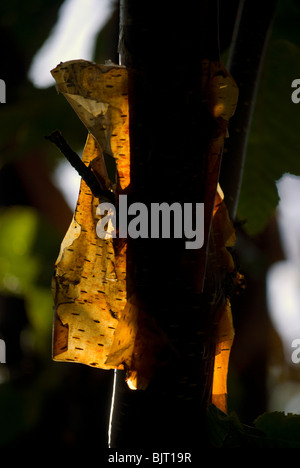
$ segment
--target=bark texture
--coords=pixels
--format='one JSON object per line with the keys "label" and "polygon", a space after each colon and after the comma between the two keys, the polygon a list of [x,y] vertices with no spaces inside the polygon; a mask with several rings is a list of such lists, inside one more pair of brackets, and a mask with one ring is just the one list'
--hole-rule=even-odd
{"label": "bark texture", "polygon": [[[183,7],[177,3],[173,3],[171,8],[162,7],[161,2],[124,0],[121,3],[120,48],[121,63],[128,67],[129,76],[131,172],[130,202],[139,201],[148,205],[152,202],[204,202],[206,163],[204,153],[216,129],[216,123],[201,100],[200,84],[203,71],[202,59],[219,60],[217,5],[216,1],[191,2]],[[207,443],[207,433],[205,423],[205,408],[210,399],[214,349],[211,339],[209,317],[209,293],[203,293],[198,281],[205,261],[202,251],[185,250],[184,239],[128,239],[127,287],[129,296],[134,291],[145,308],[146,313],[152,316],[166,334],[176,350],[175,358],[160,370],[145,391],[130,391],[119,377],[113,428],[112,447],[198,447]],[[165,357],[161,356],[162,364]]]}

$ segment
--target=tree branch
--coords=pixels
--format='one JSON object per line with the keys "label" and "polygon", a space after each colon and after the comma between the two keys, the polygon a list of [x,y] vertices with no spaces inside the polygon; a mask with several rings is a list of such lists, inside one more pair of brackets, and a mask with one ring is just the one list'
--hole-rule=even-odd
{"label": "tree branch", "polygon": [[105,198],[114,204],[114,194],[101,186],[97,178],[91,168],[85,165],[79,156],[68,144],[64,138],[59,130],[56,130],[50,134],[51,135],[44,137],[56,145],[62,153],[67,159],[90,188],[94,196],[100,199]]}

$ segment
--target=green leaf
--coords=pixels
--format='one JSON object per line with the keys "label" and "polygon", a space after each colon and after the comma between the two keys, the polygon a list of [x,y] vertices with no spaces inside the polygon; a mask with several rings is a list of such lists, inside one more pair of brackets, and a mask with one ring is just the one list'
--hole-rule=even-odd
{"label": "green leaf", "polygon": [[31,255],[37,228],[37,219],[34,209],[15,206],[14,207],[1,210],[0,215],[0,289],[3,293],[20,294],[25,294],[37,276],[39,269],[38,259]]}
{"label": "green leaf", "polygon": [[257,418],[255,422],[255,427],[265,433],[269,441],[272,441],[272,447],[277,448],[300,448],[300,415],[290,414],[292,413],[286,414],[282,412],[274,412],[270,413],[266,413]]}
{"label": "green leaf", "polygon": [[265,440],[265,434],[261,431],[259,429],[242,424],[235,413],[228,415],[224,413],[215,406],[213,405],[209,405],[207,412],[209,430],[211,439],[212,446],[216,448],[229,448],[252,447],[260,448],[264,446]]}
{"label": "green leaf", "polygon": [[34,344],[36,349],[39,353],[49,357],[49,353],[51,348],[51,339],[53,315],[53,299],[50,288],[34,287],[32,289],[26,298],[26,309],[31,328],[29,331],[31,340]]}
{"label": "green leaf", "polygon": [[250,132],[238,209],[238,218],[246,222],[245,228],[249,235],[254,235],[263,230],[278,205],[279,198],[275,182],[285,173],[300,175],[300,160],[299,156],[300,144],[299,119],[300,115],[300,105],[294,104],[291,99],[292,90],[291,83],[296,78],[300,78],[300,48],[299,31],[300,9],[294,1],[280,1],[278,11],[264,63]]}
{"label": "green leaf", "polygon": [[25,301],[27,315],[31,326],[27,331],[27,337],[34,345],[37,351],[49,356],[53,314],[53,299],[51,291],[51,279],[54,261],[60,244],[60,237],[53,227],[46,222],[34,208],[22,206],[13,206],[0,209],[0,293],[7,295],[15,295],[23,297]]}
{"label": "green leaf", "polygon": [[286,415],[282,412],[278,412],[266,413],[258,417],[255,421],[253,427],[241,423],[235,413],[230,414],[226,414],[221,411],[214,405],[209,405],[207,412],[207,418],[212,446],[216,448],[239,448],[243,447],[266,448],[300,448],[300,415],[290,414]]}

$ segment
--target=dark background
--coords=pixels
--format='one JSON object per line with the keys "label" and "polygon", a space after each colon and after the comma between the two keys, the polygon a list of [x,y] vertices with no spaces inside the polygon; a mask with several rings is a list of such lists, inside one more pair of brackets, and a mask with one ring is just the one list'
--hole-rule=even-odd
{"label": "dark background", "polygon": [[[0,364],[0,447],[27,447],[34,443],[46,447],[72,447],[78,444],[99,448],[107,446],[107,433],[113,373],[80,365],[51,362],[52,307],[51,278],[60,244],[72,218],[72,211],[53,181],[52,174],[62,157],[44,137],[58,127],[74,149],[82,148],[88,133],[65,100],[56,93],[54,86],[44,89],[36,89],[27,77],[32,58],[44,42],[56,21],[61,1],[15,0],[1,6],[0,21],[1,58],[0,63],[0,78],[6,81],[6,104],[1,104],[0,115],[1,128],[0,145],[0,336],[6,343],[6,364]],[[235,410],[243,422],[250,423],[260,414],[269,409],[269,395],[270,367],[277,366],[277,379],[299,382],[299,370],[284,361],[281,342],[270,321],[266,301],[266,274],[270,265],[284,257],[274,210],[278,201],[275,181],[285,172],[300,174],[299,108],[290,101],[292,79],[300,78],[300,35],[298,31],[300,8],[295,0],[278,3],[277,13],[263,72],[250,137],[238,215],[243,224],[238,229],[239,240],[235,250],[248,286],[245,291],[233,301],[233,313],[236,332],[229,373],[229,410]],[[101,63],[108,59],[118,62],[117,48],[119,15],[117,2],[115,12],[97,37],[94,61]],[[238,1],[220,0],[220,46],[225,61],[231,40]]]}

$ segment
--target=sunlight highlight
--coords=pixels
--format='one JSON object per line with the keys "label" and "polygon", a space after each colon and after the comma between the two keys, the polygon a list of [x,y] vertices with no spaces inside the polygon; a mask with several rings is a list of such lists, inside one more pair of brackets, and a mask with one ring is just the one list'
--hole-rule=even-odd
{"label": "sunlight highlight", "polygon": [[49,37],[37,53],[34,58],[29,71],[29,78],[36,87],[41,88],[47,88],[55,83],[49,71],[53,68],[60,62],[79,58],[89,60],[93,58],[95,43],[95,37],[108,20],[113,11],[114,5],[113,0],[75,0],[65,0],[59,11],[59,15],[58,20]]}
{"label": "sunlight highlight", "polygon": [[267,298],[270,317],[274,326],[282,341],[287,361],[291,362],[291,344],[294,338],[300,338],[300,208],[299,204],[300,188],[300,178],[286,173],[277,183],[278,191],[280,197],[280,201],[278,209],[278,221],[282,242],[286,257],[283,261],[273,264],[268,273],[267,278]]}

